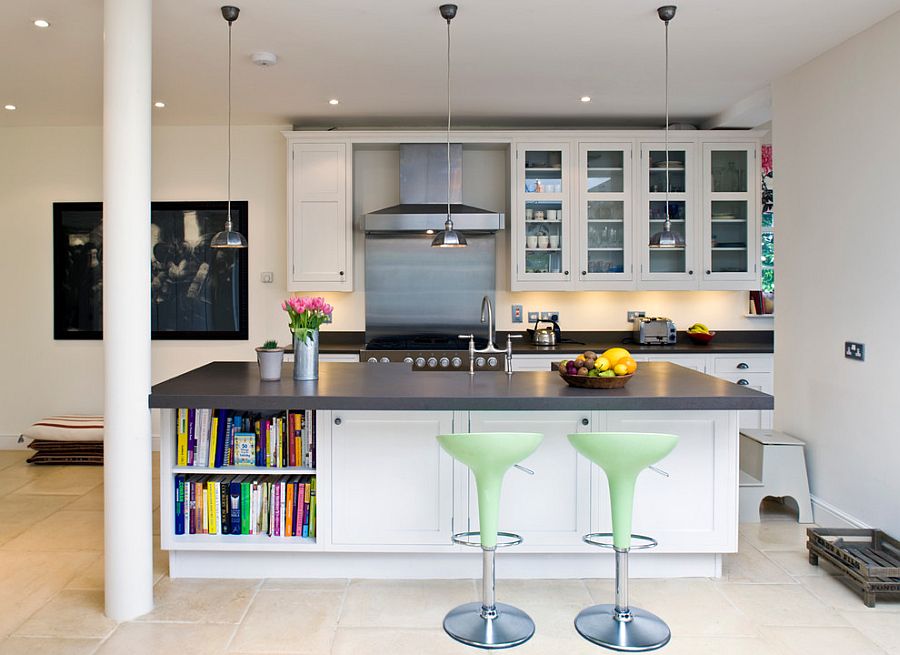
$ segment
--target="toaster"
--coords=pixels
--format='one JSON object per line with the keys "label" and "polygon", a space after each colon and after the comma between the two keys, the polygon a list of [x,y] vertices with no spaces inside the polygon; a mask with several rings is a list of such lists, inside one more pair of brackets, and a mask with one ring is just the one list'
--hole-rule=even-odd
{"label": "toaster", "polygon": [[663,317],[635,317],[633,325],[633,339],[635,343],[644,344],[672,344],[676,343],[676,328],[674,323],[670,319]]}

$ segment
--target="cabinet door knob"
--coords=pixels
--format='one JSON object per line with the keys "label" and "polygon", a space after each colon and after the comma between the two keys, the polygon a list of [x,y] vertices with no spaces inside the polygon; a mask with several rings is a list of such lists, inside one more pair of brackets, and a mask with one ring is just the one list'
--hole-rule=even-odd
{"label": "cabinet door knob", "polygon": [[706,270],[706,275],[710,275],[711,274],[711,270],[709,269]]}
{"label": "cabinet door knob", "polygon": [[341,425],[342,421],[340,417],[338,417],[334,419],[334,424],[337,425]]}
{"label": "cabinet door knob", "polygon": [[740,362],[737,366],[736,368],[739,369],[745,370],[750,368],[748,364],[744,362]]}
{"label": "cabinet door knob", "polygon": [[749,381],[745,379],[739,379],[737,382],[738,385],[745,386],[749,385]]}
{"label": "cabinet door knob", "polygon": [[587,272],[583,270],[582,272],[581,270],[581,275],[584,276],[588,273]]}
{"label": "cabinet door knob", "polygon": [[688,273],[689,275],[693,275],[694,273],[694,271],[693,270],[689,270]]}
{"label": "cabinet door knob", "polygon": [[582,418],[581,420],[581,424],[585,426],[589,425],[590,422],[588,418]]}
{"label": "cabinet door knob", "polygon": [[569,271],[567,270],[565,270],[564,273],[565,276],[568,276],[569,275]]}

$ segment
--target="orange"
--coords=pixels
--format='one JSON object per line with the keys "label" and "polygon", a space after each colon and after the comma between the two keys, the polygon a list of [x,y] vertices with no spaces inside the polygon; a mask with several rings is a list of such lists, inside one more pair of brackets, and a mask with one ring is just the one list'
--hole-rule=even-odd
{"label": "orange", "polygon": [[630,353],[626,349],[619,347],[615,347],[607,350],[602,354],[610,363],[613,368],[623,357],[630,357]]}
{"label": "orange", "polygon": [[631,357],[626,357],[619,360],[618,364],[624,364],[627,368],[627,374],[633,374],[637,369],[637,362]]}
{"label": "orange", "polygon": [[614,373],[618,376],[623,376],[628,374],[628,367],[623,363],[617,363],[614,368]]}

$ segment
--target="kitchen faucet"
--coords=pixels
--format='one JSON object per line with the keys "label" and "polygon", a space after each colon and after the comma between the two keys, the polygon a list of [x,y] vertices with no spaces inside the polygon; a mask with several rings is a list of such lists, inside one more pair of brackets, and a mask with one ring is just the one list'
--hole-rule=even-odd
{"label": "kitchen faucet", "polygon": [[[469,374],[474,376],[475,370],[476,354],[486,354],[491,355],[505,353],[505,371],[508,375],[512,375],[512,340],[516,338],[523,338],[519,335],[508,333],[507,338],[507,344],[505,349],[498,349],[494,343],[496,334],[495,329],[493,308],[489,296],[483,296],[481,311],[481,323],[488,322],[488,341],[485,348],[479,350],[475,348],[474,334],[459,335],[459,338],[469,339]],[[496,360],[489,365],[496,365]],[[489,360],[494,358],[490,356]]]}

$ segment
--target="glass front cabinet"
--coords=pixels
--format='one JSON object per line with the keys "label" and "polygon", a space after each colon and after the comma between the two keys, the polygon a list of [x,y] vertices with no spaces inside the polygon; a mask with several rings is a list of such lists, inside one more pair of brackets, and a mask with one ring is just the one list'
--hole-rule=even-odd
{"label": "glass front cabinet", "polygon": [[758,199],[761,192],[758,177],[757,145],[748,143],[703,143],[702,183],[703,199],[702,211],[703,225],[702,287],[707,288],[736,289],[758,289],[759,246]]}
{"label": "glass front cabinet", "polygon": [[[682,289],[697,288],[700,277],[696,269],[697,235],[695,196],[696,177],[695,144],[670,142],[667,150],[664,142],[641,144],[641,202],[637,215],[640,231],[639,249],[641,253],[640,287],[650,289]],[[666,218],[668,210],[669,232],[666,232]]]}
{"label": "glass front cabinet", "polygon": [[517,221],[514,232],[515,281],[527,283],[513,287],[524,289],[564,289],[572,278],[571,255],[572,216],[570,200],[569,143],[544,143],[539,144],[519,144],[516,149],[516,209],[512,220]]}
{"label": "glass front cabinet", "polygon": [[578,272],[582,288],[633,288],[633,231],[631,197],[632,143],[580,143],[578,156],[579,192],[578,249],[579,253]]}

